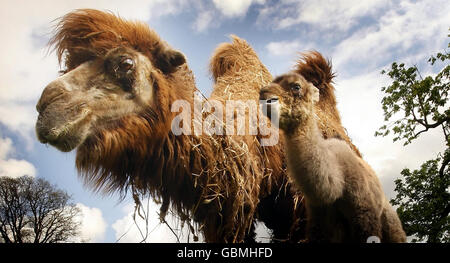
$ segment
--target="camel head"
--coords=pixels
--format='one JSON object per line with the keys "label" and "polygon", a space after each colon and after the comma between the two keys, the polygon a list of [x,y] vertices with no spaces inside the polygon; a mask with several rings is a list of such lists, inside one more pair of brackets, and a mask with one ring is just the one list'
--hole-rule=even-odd
{"label": "camel head", "polygon": [[76,150],[76,166],[80,175],[86,179],[86,183],[97,190],[102,189],[106,192],[112,192],[118,189],[126,189],[132,182],[145,188],[144,183],[136,179],[150,171],[168,151],[161,150],[170,133],[173,116],[170,106],[176,100],[192,100],[195,87],[194,77],[187,65],[183,54],[173,49],[144,23],[125,20],[113,14],[91,9],[82,9],[67,14],[60,19],[50,43],[56,51],[60,62],[64,67],[61,75],[45,87],[36,107],[39,114],[36,125],[37,138],[43,143],[47,143],[64,152]]}
{"label": "camel head", "polygon": [[85,9],[72,12],[61,18],[51,43],[58,52],[60,63],[63,59],[65,66],[62,75],[47,85],[43,91],[36,107],[39,114],[36,125],[36,133],[40,142],[49,144],[64,152],[71,151],[84,143],[86,139],[98,137],[99,133],[122,126],[124,122],[136,123],[138,119],[152,118],[155,113],[168,105],[171,95],[163,88],[170,85],[167,79],[181,65],[185,63],[185,57],[179,52],[172,49],[143,23],[126,21],[112,14],[94,10]]}
{"label": "camel head", "polygon": [[315,104],[319,101],[319,90],[311,83],[305,80],[305,78],[299,74],[292,72],[277,77],[267,86],[261,89],[260,94],[260,103],[267,109],[263,111],[272,121],[276,118],[278,118],[279,124],[279,128],[285,131],[290,131],[301,125],[308,116],[310,116],[314,109]]}

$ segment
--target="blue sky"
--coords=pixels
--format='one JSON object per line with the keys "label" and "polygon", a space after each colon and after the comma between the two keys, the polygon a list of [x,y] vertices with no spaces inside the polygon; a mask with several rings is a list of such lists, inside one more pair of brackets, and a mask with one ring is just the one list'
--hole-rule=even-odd
{"label": "blue sky", "polygon": [[[45,178],[71,194],[75,202],[82,208],[83,238],[92,242],[114,242],[120,237],[122,242],[138,242],[142,239],[130,217],[134,207],[130,197],[120,201],[118,195],[104,196],[84,187],[74,167],[74,153],[60,153],[55,149],[37,142],[34,132],[34,126],[37,116],[35,105],[44,87],[57,76],[58,68],[56,55],[47,51],[46,44],[51,34],[53,20],[76,8],[93,8],[112,11],[127,19],[135,19],[145,21],[171,45],[185,54],[196,77],[197,85],[203,93],[209,94],[212,84],[208,68],[209,58],[218,44],[229,40],[229,34],[235,34],[249,42],[273,75],[281,74],[292,68],[298,56],[297,52],[315,49],[332,60],[338,76],[335,80],[338,105],[344,125],[355,143],[378,174],[388,197],[393,197],[393,182],[404,167],[415,169],[425,160],[435,157],[444,148],[439,132],[430,132],[408,147],[403,147],[401,143],[392,144],[392,138],[375,138],[373,134],[383,123],[380,88],[390,81],[379,72],[395,60],[418,65],[423,74],[433,74],[439,69],[426,66],[428,56],[446,48],[450,23],[450,6],[446,0],[412,1],[311,0],[297,1],[292,0],[278,1],[259,0],[199,1],[178,0],[106,1],[58,1],[46,0],[40,1],[0,0],[0,33],[2,37],[0,58],[0,176],[20,176],[24,174]],[[176,239],[165,226],[155,227],[158,223],[157,206],[150,202],[149,217],[151,233],[148,242],[172,242]],[[260,224],[259,233],[263,241],[268,235]]]}

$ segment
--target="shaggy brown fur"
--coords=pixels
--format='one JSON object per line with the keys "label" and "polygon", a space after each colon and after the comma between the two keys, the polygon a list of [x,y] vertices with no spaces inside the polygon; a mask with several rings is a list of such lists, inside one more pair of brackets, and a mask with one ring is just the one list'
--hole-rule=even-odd
{"label": "shaggy brown fur", "polygon": [[267,101],[270,107],[278,107],[279,125],[284,132],[285,138],[289,173],[305,196],[308,218],[308,239],[312,242],[366,242],[369,237],[376,236],[380,238],[382,242],[406,242],[406,236],[402,228],[401,222],[385,197],[378,179],[371,167],[358,156],[344,141],[332,138],[324,139],[318,127],[318,121],[314,104],[319,101],[319,90],[299,74],[290,73],[276,78],[269,86],[261,90],[261,99]]}
{"label": "shaggy brown fur", "polygon": [[55,46],[60,63],[64,61],[67,70],[71,70],[85,62],[104,55],[112,49],[122,46],[130,47],[148,57],[152,63],[165,73],[173,72],[176,68],[170,65],[182,65],[185,61],[184,56],[180,53],[171,49],[159,36],[144,23],[137,21],[128,21],[112,14],[90,9],[83,9],[68,14],[61,18],[56,28],[54,36],[50,42],[51,45]]}
{"label": "shaggy brown fur", "polygon": [[[132,187],[133,193],[148,194],[161,203],[161,218],[167,213],[170,207],[177,213],[183,223],[187,223],[193,232],[201,232],[207,242],[235,242],[250,241],[253,236],[253,223],[260,196],[264,196],[270,186],[264,186],[281,173],[281,158],[277,152],[257,150],[245,142],[257,142],[255,135],[244,140],[238,136],[175,136],[171,131],[171,122],[176,113],[169,112],[174,100],[182,99],[189,102],[192,106],[195,88],[193,75],[187,66],[183,55],[171,48],[142,23],[123,20],[111,14],[93,10],[79,10],[62,17],[51,43],[56,47],[60,61],[65,57],[66,72],[46,87],[37,106],[39,114],[36,129],[41,142],[51,144],[63,151],[77,150],[76,165],[87,184],[107,192],[119,191],[125,192]],[[271,167],[278,167],[273,176],[265,166],[269,159]],[[228,59],[227,55],[217,54],[212,59]],[[243,47],[235,42],[230,49]],[[251,96],[256,100],[258,91],[254,91]],[[261,82],[255,82],[254,87],[259,89]],[[237,55],[234,60],[247,60]],[[221,88],[218,84],[214,93],[219,92]],[[270,82],[270,74],[265,83]],[[230,84],[235,81],[229,77]],[[227,72],[235,71],[230,67]]]}

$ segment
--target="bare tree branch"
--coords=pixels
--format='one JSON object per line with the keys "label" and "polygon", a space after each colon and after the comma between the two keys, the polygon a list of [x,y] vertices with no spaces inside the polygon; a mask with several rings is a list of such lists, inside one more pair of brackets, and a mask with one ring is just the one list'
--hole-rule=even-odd
{"label": "bare tree branch", "polygon": [[75,205],[69,203],[70,198],[68,194],[56,188],[42,179],[36,179],[29,177],[12,178],[0,177],[0,242],[22,243],[26,242],[43,243],[52,243],[65,241],[76,235],[79,225],[75,220],[80,211]]}

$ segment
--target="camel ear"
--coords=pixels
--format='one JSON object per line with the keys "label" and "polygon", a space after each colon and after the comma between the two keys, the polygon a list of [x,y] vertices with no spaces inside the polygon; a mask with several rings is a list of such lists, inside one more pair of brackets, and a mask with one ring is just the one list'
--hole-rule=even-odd
{"label": "camel ear", "polygon": [[186,63],[186,61],[185,57],[181,52],[171,49],[164,49],[159,52],[157,52],[156,57],[156,65],[163,73],[167,74],[175,72],[177,69],[177,67],[185,63]]}
{"label": "camel ear", "polygon": [[311,88],[311,99],[314,104],[318,102],[320,98],[320,93],[318,88],[312,85]]}

